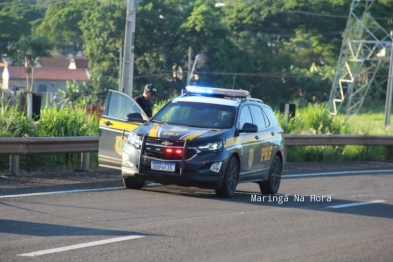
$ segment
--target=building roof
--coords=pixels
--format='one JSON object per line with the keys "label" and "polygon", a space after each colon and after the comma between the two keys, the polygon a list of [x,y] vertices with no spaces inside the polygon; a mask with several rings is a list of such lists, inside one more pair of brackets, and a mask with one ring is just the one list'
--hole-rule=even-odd
{"label": "building roof", "polygon": [[[64,68],[41,68],[34,68],[34,79],[39,80],[63,81],[70,80],[80,81],[84,81],[89,79],[89,73],[87,69],[83,68],[72,69]],[[9,74],[9,79],[26,79],[26,74],[23,66],[9,66],[7,67]]]}
{"label": "building roof", "polygon": [[70,63],[70,59],[68,57],[58,56],[54,56],[50,57],[40,57],[40,64],[42,68],[49,68],[53,67],[60,68],[68,68]]}
{"label": "building roof", "polygon": [[54,68],[52,67],[59,68],[70,68],[70,64],[73,62],[75,63],[75,67],[78,68],[88,68],[88,59],[87,59],[83,57],[75,57],[71,58],[67,56],[54,56],[50,57],[40,57],[40,64],[42,68]]}
{"label": "building roof", "polygon": [[74,57],[73,59],[75,63],[77,68],[88,68],[88,64],[89,60],[85,58],[81,57]]}

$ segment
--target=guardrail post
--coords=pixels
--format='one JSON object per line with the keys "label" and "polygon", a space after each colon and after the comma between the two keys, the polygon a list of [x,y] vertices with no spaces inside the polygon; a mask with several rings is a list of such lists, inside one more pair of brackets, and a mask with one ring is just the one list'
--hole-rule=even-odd
{"label": "guardrail post", "polygon": [[81,157],[81,170],[86,171],[90,171],[90,153],[88,152],[82,152]]}
{"label": "guardrail post", "polygon": [[20,160],[20,156],[18,155],[11,155],[10,158],[10,175],[19,175],[20,173],[19,166]]}

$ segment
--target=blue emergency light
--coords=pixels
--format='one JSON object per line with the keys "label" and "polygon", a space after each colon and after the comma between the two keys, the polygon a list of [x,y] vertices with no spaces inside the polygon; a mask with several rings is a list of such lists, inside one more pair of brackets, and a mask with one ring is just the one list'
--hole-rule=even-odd
{"label": "blue emergency light", "polygon": [[224,96],[229,97],[246,98],[250,98],[250,96],[249,91],[243,90],[237,90],[221,88],[208,87],[194,86],[188,86],[184,89],[186,89],[187,94],[194,94],[210,96]]}

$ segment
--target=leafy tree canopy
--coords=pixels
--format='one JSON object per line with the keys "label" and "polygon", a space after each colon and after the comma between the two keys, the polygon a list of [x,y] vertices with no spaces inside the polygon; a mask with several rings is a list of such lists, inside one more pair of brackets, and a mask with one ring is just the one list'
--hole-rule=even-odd
{"label": "leafy tree canopy", "polygon": [[26,3],[25,1],[20,0],[16,0],[10,1],[1,1],[0,4],[0,54],[5,54],[7,51],[7,47],[8,43],[16,41],[23,35],[31,35],[32,24],[43,17],[43,13],[42,10]]}

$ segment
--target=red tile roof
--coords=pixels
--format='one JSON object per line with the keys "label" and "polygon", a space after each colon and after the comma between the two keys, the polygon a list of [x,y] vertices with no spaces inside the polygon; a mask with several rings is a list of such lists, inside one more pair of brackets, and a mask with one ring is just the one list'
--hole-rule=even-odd
{"label": "red tile roof", "polygon": [[62,56],[53,56],[51,57],[40,57],[41,64],[42,68],[54,67],[59,68],[68,68],[70,63],[70,59],[68,57]]}
{"label": "red tile roof", "polygon": [[[89,75],[87,70],[83,68],[75,69],[53,68],[34,68],[34,79],[47,80],[56,80],[63,81],[67,80],[84,81],[89,79]],[[24,70],[24,67],[20,66],[9,66],[7,67],[9,74],[9,79],[26,79],[26,74]]]}
{"label": "red tile roof", "polygon": [[88,59],[81,57],[75,57],[73,58],[77,68],[88,68],[88,61],[89,63]]}
{"label": "red tile roof", "polygon": [[76,57],[70,58],[66,56],[54,56],[50,57],[40,57],[41,64],[42,68],[48,68],[52,67],[61,68],[68,68],[71,62],[71,59],[74,59],[75,64],[77,68],[88,68],[88,59],[87,59],[83,57]]}

